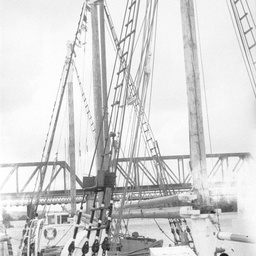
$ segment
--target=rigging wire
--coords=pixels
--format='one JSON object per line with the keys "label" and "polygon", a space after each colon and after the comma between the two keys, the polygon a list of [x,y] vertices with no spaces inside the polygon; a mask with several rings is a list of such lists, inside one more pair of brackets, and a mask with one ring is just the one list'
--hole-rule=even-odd
{"label": "rigging wire", "polygon": [[255,28],[256,28],[256,24],[253,18],[255,16],[253,16],[250,8],[247,0],[245,0],[247,7],[247,8],[249,11],[251,18],[252,16],[252,21]]}
{"label": "rigging wire", "polygon": [[[109,122],[111,126],[111,122],[113,127],[112,128],[114,132],[118,131],[121,139],[122,135],[124,119],[124,115],[126,110],[126,103],[125,105],[127,95],[127,91],[128,89],[126,85],[125,88],[126,86],[124,93],[122,93],[123,91],[123,87],[125,86],[122,86],[120,91],[115,90],[113,103],[117,102],[115,101],[116,97],[120,97],[118,98],[117,98],[120,105],[120,107],[116,111],[113,107],[112,109],[109,121]],[[132,15],[133,15],[133,22],[135,19],[135,24],[137,24],[138,14],[138,7],[136,12],[134,11]],[[128,61],[126,60],[127,73],[129,74],[130,70],[131,61],[131,57],[130,57],[128,65],[127,63]],[[134,39],[130,39],[128,42],[128,51],[133,46],[130,46],[134,44]],[[125,77],[120,78],[118,75],[118,79],[121,79],[122,83],[127,83]],[[116,65],[117,58],[120,53],[119,49],[117,52],[115,64]],[[121,117],[118,118],[120,110],[120,109],[122,105],[122,108]],[[114,68],[113,71],[111,80],[111,84],[112,84],[113,78]],[[126,25],[126,30],[125,34],[129,33],[128,32],[127,27]],[[120,65],[120,69],[122,67],[123,63],[121,61]],[[108,99],[109,97],[110,93],[111,85],[108,94]],[[126,7],[126,10],[125,17],[128,9]],[[108,18],[110,21],[110,18],[108,14]],[[106,148],[106,146],[104,151],[105,153]],[[113,119],[114,125],[112,122]],[[119,154],[119,151],[116,153]],[[127,1],[127,5],[128,7],[128,3]],[[123,32],[123,28],[122,26],[122,30]],[[105,111],[104,109],[104,113],[105,115]],[[130,13],[129,16],[130,18]],[[123,23],[124,25],[124,20]],[[121,38],[122,34],[120,37]],[[124,48],[124,43],[123,46]]]}
{"label": "rigging wire", "polygon": [[[41,158],[41,161],[39,162],[43,162],[44,157],[45,158],[44,154],[45,154],[46,147],[48,142],[50,132],[52,125],[54,114],[56,108],[57,100],[58,99],[61,86],[64,73],[65,69],[65,65],[64,63],[62,70],[58,88],[55,100],[53,107],[52,114],[50,120],[46,137]],[[40,168],[37,173],[37,176],[34,184],[33,193],[34,194],[38,185],[40,173]],[[33,196],[30,200],[30,204],[32,204],[33,200]],[[31,214],[30,212],[29,214]]]}
{"label": "rigging wire", "polygon": [[81,137],[82,127],[82,101],[83,101],[81,97],[80,104],[80,111],[79,122],[80,120],[79,125],[79,139],[78,152],[79,160],[78,165],[78,169],[79,171],[82,167],[82,163],[81,148],[81,139],[82,135]]}
{"label": "rigging wire", "polygon": [[[151,53],[152,56],[147,57],[150,58],[148,61],[147,65],[150,65],[150,62],[152,62],[152,67],[154,67],[155,50],[156,44],[156,35],[157,27],[158,7],[158,1],[155,1],[153,10],[151,15],[152,17],[152,22],[148,21],[149,27],[148,25],[148,30],[147,34],[149,35],[148,38],[149,38],[153,37],[153,42],[149,41],[150,40],[146,41],[145,48],[147,45],[147,53]],[[157,149],[156,153],[158,157],[155,161],[157,162],[152,163],[153,168],[156,172],[156,176],[159,171],[160,173],[160,184],[161,182],[159,189],[160,194],[162,194],[162,192],[167,193],[167,187],[166,189],[164,180],[168,181],[167,180],[164,166],[163,165],[159,148],[157,144],[157,142],[154,138],[154,145]],[[153,77],[154,76],[150,74],[151,78],[149,84],[150,82],[150,89],[151,87],[150,96],[149,107],[148,111],[150,112],[150,107],[152,91]],[[153,52],[153,56],[152,54],[151,45],[153,44],[154,45]],[[153,23],[154,18],[155,19],[155,23]]]}
{"label": "rigging wire", "polygon": [[[123,116],[121,116],[119,125],[120,124],[123,124],[124,120],[124,115],[126,108],[125,100],[128,94],[128,86],[126,86],[124,93],[124,107]],[[120,219],[118,219],[117,222],[115,233],[114,237],[118,234],[120,226]],[[124,198],[126,194],[127,190],[127,186],[128,180],[126,180],[126,183],[124,196],[121,202],[121,208],[119,209],[122,209],[124,202]],[[137,22],[139,10],[139,6],[138,6],[135,14],[135,12],[134,11],[135,19],[135,23],[137,26]],[[127,175],[127,177],[129,177],[131,172],[132,163],[130,160],[129,165],[129,169]],[[131,57],[128,63],[128,68],[127,72],[128,76],[130,74],[130,70],[131,60],[132,59]],[[121,131],[120,135],[122,136],[123,128],[122,130],[123,125],[121,125]],[[134,43],[134,37],[131,43],[132,44],[131,47],[133,47]],[[131,157],[134,153],[135,147],[133,147],[132,153]],[[138,125],[136,130],[138,131]],[[136,140],[136,136],[135,136],[135,140]],[[137,134],[137,131],[136,133],[135,135]],[[131,56],[132,58],[132,55]],[[116,124],[117,126],[117,123]]]}
{"label": "rigging wire", "polygon": [[54,104],[51,117],[48,130],[47,133],[45,143],[43,149],[42,158],[41,156],[41,161],[42,163],[44,156],[45,158],[44,153],[45,155],[46,145],[47,145],[49,136],[50,130],[52,126],[53,119],[56,107],[57,102],[59,95],[63,79],[65,70],[66,64],[64,64],[63,67],[61,74],[61,78],[60,79],[58,88]]}
{"label": "rigging wire", "polygon": [[[156,43],[157,28],[158,20],[158,5],[157,3],[156,10],[156,19],[155,26],[154,37],[154,41],[153,45],[154,45],[153,49],[152,64],[152,71],[154,70],[155,62]],[[151,76],[150,93],[149,101],[148,118],[148,122],[150,118],[151,108],[152,96],[153,84],[154,72],[152,72]]]}
{"label": "rigging wire", "polygon": [[155,218],[154,220],[159,229],[169,240],[175,244],[175,241],[174,243],[173,239],[170,238],[164,231],[160,226],[156,220]]}
{"label": "rigging wire", "polygon": [[[83,85],[85,85],[85,67],[86,51],[86,47],[87,41],[86,37],[87,33],[86,34],[87,30],[87,22],[86,25],[85,29],[84,44],[84,49],[83,64],[82,81]],[[85,166],[84,167],[84,170],[86,170],[86,160],[88,156],[88,146],[87,142],[88,132],[88,127],[89,123],[87,122],[86,121],[86,125],[85,140],[85,152],[84,163],[83,165],[81,163],[81,170],[82,168],[83,170],[82,166]],[[90,92],[91,86],[91,84],[90,83],[89,92]],[[89,104],[90,102],[90,93],[89,94]],[[86,9],[86,18],[87,16],[87,7]],[[84,176],[84,171],[83,174]]]}
{"label": "rigging wire", "polygon": [[[80,119],[79,132],[79,138],[78,153],[79,155],[78,170],[82,170],[84,165],[84,169],[86,169],[85,166],[85,161],[83,165],[83,160],[81,152],[82,151],[81,147],[82,133],[82,115],[83,113],[82,108],[83,110],[82,104],[84,100],[86,100],[87,99],[83,99],[84,92],[83,88],[85,83],[85,69],[86,63],[85,65],[86,54],[87,34],[87,27],[88,23],[87,18],[88,9],[86,6],[84,14],[84,24],[82,24],[81,28],[80,39],[78,40],[79,45],[76,45],[80,48],[82,48],[83,55],[82,68],[82,78],[80,81],[80,77],[78,73],[78,70],[75,64],[75,61],[73,61],[73,66],[75,71],[78,84],[79,84],[82,96],[80,106],[81,106],[80,110],[80,114],[79,121]],[[88,125],[86,128],[86,137],[87,135],[87,131]],[[86,121],[86,125],[88,124]],[[87,104],[87,102],[84,102],[85,103]]]}
{"label": "rigging wire", "polygon": [[206,87],[204,71],[204,66],[202,54],[201,45],[200,32],[199,25],[199,21],[197,7],[197,1],[195,0],[195,12],[196,22],[196,26],[198,33],[197,32],[198,38],[198,43],[199,55],[201,64],[202,74],[202,80],[204,91],[204,97],[206,110],[206,114],[208,133],[209,144],[211,155],[213,151],[212,148],[212,144],[211,133],[209,117],[208,104],[207,96],[206,91]]}
{"label": "rigging wire", "polygon": [[[55,160],[52,167],[52,174],[51,172],[50,182],[48,187],[47,194],[43,210],[42,212],[45,213],[46,211],[47,202],[49,198],[49,194],[53,178],[55,174],[56,168],[56,163],[58,160],[58,152],[56,152],[56,155]],[[54,181],[55,184],[56,180],[56,178]]]}
{"label": "rigging wire", "polygon": [[[98,137],[96,143],[95,150],[94,150],[92,162],[90,167],[89,174],[90,176],[92,169],[92,165],[94,161],[96,154],[97,147],[99,142],[100,137]],[[100,135],[102,132],[103,126],[103,122],[105,118],[106,112],[106,107],[104,106],[103,116],[101,121],[101,125],[99,133]],[[111,88],[113,83],[112,83],[114,75],[114,69],[113,70],[113,71],[111,79],[111,83],[108,94],[107,99],[107,100],[109,99],[110,91]],[[111,123],[111,121],[113,114],[113,109],[112,107],[111,116],[110,114],[110,119],[109,123]],[[117,62],[118,56],[118,52],[116,55],[116,58],[114,67],[115,67]],[[105,145],[104,154],[105,154],[106,147]],[[128,7],[128,3],[127,1],[127,5]],[[124,21],[123,19],[123,23],[124,25]],[[114,98],[115,100],[115,96],[116,96],[115,94]],[[118,117],[114,118],[117,119],[117,118]],[[125,15],[126,17],[126,12]],[[103,160],[102,163],[103,165]],[[115,128],[114,130],[116,130]],[[107,143],[106,144],[107,146]]]}
{"label": "rigging wire", "polygon": [[[72,48],[69,60],[66,71],[66,73],[60,96],[59,102],[53,127],[47,151],[46,160],[46,164],[41,172],[40,180],[38,188],[38,193],[36,194],[35,209],[36,210],[37,210],[39,201],[40,200],[40,196],[42,192],[43,183],[45,178],[47,167],[51,152],[54,138],[56,130],[58,118],[60,113],[61,105],[63,98],[68,78],[69,72],[74,55],[74,51],[77,39],[78,34],[80,29],[79,29],[83,21],[83,16],[84,12],[85,4],[83,4],[76,32],[74,41],[72,45]],[[31,212],[30,215],[32,214]]]}
{"label": "rigging wire", "polygon": [[[145,105],[145,98],[144,96],[146,95],[146,91],[145,88],[146,90],[145,86],[142,91],[143,98],[141,102],[140,103],[140,110],[142,106]],[[135,147],[134,146],[134,142],[132,148],[130,147],[131,154],[134,155],[136,151]],[[138,140],[136,139],[137,135],[137,131],[136,134],[132,136],[133,139],[131,140]],[[128,171],[128,177],[129,177],[131,170],[129,166]],[[138,120],[136,127],[137,126],[136,132],[137,130],[138,132],[138,126],[139,122]],[[126,185],[125,188],[127,185],[126,183]],[[142,62],[142,59],[141,60]],[[139,120],[139,117],[138,118]]]}
{"label": "rigging wire", "polygon": [[[118,56],[118,51],[117,54]],[[124,104],[125,106],[125,101]],[[116,119],[115,117],[114,119]],[[120,126],[122,126],[121,124]],[[111,27],[111,29],[112,29],[112,28]],[[121,38],[121,37],[120,36],[120,38]],[[116,63],[116,62],[115,61],[115,63]],[[112,77],[113,77],[113,76],[112,75]],[[112,82],[112,79],[111,80]],[[111,119],[111,118],[110,117],[110,119]],[[121,122],[122,122],[122,121],[121,120]],[[115,124],[115,126],[116,126],[116,125]],[[115,128],[114,127],[114,129],[115,129]],[[126,146],[126,143],[125,144]]]}
{"label": "rigging wire", "polygon": [[64,128],[66,120],[67,115],[67,111],[68,105],[66,104],[63,118],[61,127],[60,132],[59,138],[57,146],[57,153],[59,150],[62,137],[62,135]]}
{"label": "rigging wire", "polygon": [[[146,48],[147,43],[144,48],[145,50]],[[143,63],[142,60],[141,62]],[[144,20],[145,20],[145,19],[144,18]],[[149,30],[149,27],[148,28]],[[144,51],[144,50],[143,49],[143,51]]]}
{"label": "rigging wire", "polygon": [[[256,99],[256,82],[254,79],[253,75],[253,71],[249,64],[250,62],[248,58],[247,54],[245,54],[247,48],[243,39],[240,35],[239,32],[240,31],[239,26],[239,19],[238,21],[235,14],[234,17],[235,18],[232,18],[233,16],[231,13],[230,5],[231,5],[232,11],[235,13],[235,10],[233,9],[232,2],[229,6],[228,1],[230,0],[226,0],[226,2],[230,16],[232,22],[233,28],[235,32],[237,40],[242,56],[246,69],[248,75],[252,88],[255,97]],[[255,25],[254,21],[253,19],[254,27]],[[235,27],[235,23],[236,21],[236,25]],[[240,41],[239,39],[240,37]],[[249,9],[250,11],[250,8]],[[234,20],[235,19],[235,22]]]}
{"label": "rigging wire", "polygon": [[[208,133],[209,145],[211,154],[213,154],[212,146],[212,142],[211,133],[209,116],[208,105],[207,95],[206,91],[206,87],[204,71],[204,67],[202,54],[201,45],[200,33],[199,24],[198,12],[197,5],[197,1],[195,0],[195,10],[196,22],[196,26],[198,33],[197,32],[198,38],[198,46],[200,59],[202,72],[202,79],[204,91],[204,97],[206,110],[206,114]],[[219,213],[217,213],[217,217],[219,230],[220,232],[220,224]],[[213,159],[211,159],[212,161],[212,168],[213,166]]]}

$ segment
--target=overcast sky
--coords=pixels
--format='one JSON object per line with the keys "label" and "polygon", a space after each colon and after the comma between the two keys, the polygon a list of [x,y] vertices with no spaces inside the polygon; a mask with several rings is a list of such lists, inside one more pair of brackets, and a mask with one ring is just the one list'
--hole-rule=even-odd
{"label": "overcast sky", "polygon": [[[82,4],[81,0],[74,1],[62,0],[18,0],[1,1],[1,12],[0,16],[1,32],[1,56],[0,60],[1,76],[1,105],[0,110],[1,134],[0,163],[17,162],[40,161],[46,135],[62,69],[66,54],[66,44],[67,40],[73,40]],[[256,103],[246,71],[225,0],[219,1],[197,1],[202,55],[210,126],[212,153],[253,151],[255,138],[256,116]],[[188,133],[187,106],[181,26],[179,0],[159,0],[158,30],[153,95],[152,100],[151,123],[154,134],[159,143],[163,155],[188,154]],[[118,22],[121,17],[120,4],[121,0],[109,0],[109,6],[114,22]],[[205,124],[206,136],[206,151],[210,153],[207,128]],[[255,1],[251,0],[252,10],[255,14]]]}

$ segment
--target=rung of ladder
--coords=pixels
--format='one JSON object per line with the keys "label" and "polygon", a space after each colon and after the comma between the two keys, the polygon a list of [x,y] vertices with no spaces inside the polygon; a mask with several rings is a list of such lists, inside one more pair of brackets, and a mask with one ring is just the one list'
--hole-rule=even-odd
{"label": "rung of ladder", "polygon": [[113,88],[116,89],[117,89],[123,85],[123,83],[120,84]]}
{"label": "rung of ladder", "polygon": [[250,27],[249,29],[244,32],[245,35],[254,29],[252,28],[254,27]]}
{"label": "rung of ladder", "polygon": [[131,32],[127,34],[124,38],[119,41],[118,45],[120,45],[122,43],[136,31],[134,30],[131,31]]}
{"label": "rung of ladder", "polygon": [[121,55],[121,58],[125,58],[123,57],[128,54],[128,51],[127,51]]}
{"label": "rung of ladder", "polygon": [[256,46],[256,41],[254,44],[249,47],[249,49],[251,49]]}
{"label": "rung of ladder", "polygon": [[118,75],[123,72],[126,68],[125,66],[124,68],[122,68],[118,73],[117,71],[117,75]]}
{"label": "rung of ladder", "polygon": [[249,13],[245,13],[244,15],[240,17],[240,21],[241,20],[247,16],[248,14]]}
{"label": "rung of ladder", "polygon": [[237,0],[233,2],[235,3],[236,4],[241,0]]}
{"label": "rung of ladder", "polygon": [[151,138],[146,141],[148,141],[152,140],[152,136]]}
{"label": "rung of ladder", "polygon": [[136,2],[137,1],[133,1],[129,8],[130,10]]}
{"label": "rung of ladder", "polygon": [[115,102],[111,105],[112,107],[116,105],[120,104],[120,101],[117,101]]}
{"label": "rung of ladder", "polygon": [[128,27],[130,23],[131,24],[133,21],[133,19],[132,19],[128,22],[127,22],[125,26]]}
{"label": "rung of ladder", "polygon": [[156,148],[154,147],[149,149],[151,150],[149,151],[152,151]]}

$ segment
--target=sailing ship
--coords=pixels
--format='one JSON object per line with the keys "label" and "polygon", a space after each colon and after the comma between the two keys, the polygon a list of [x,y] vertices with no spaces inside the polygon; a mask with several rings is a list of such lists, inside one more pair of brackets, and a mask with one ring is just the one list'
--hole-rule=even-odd
{"label": "sailing ship", "polygon": [[[183,37],[189,112],[190,144],[190,152],[191,158],[190,167],[193,180],[193,192],[177,194],[167,181],[165,166],[162,161],[159,146],[153,135],[146,113],[147,100],[154,63],[154,55],[157,7],[159,1],[155,0],[142,3],[138,0],[128,0],[123,18],[122,29],[118,38],[106,1],[87,1],[83,4],[74,40],[68,43],[68,51],[65,63],[59,100],[52,125],[50,137],[47,138],[42,160],[49,163],[54,137],[64,95],[68,88],[69,109],[69,153],[71,173],[71,185],[70,189],[71,207],[70,212],[48,214],[45,218],[39,220],[35,215],[42,190],[47,169],[47,163],[41,170],[38,190],[32,203],[30,214],[21,242],[20,255],[56,256],[90,254],[117,255],[220,255],[224,250],[216,247],[216,235],[213,229],[212,219],[220,212],[211,205],[207,176],[202,114],[198,58],[195,28],[195,17],[192,0],[181,0],[181,6]],[[76,49],[86,44],[84,40],[89,30],[87,23],[91,23],[94,106],[93,112],[89,108],[83,91],[82,93],[89,122],[93,132],[95,149],[93,153],[89,176],[83,179],[84,194],[77,216],[76,205],[75,169],[76,171],[75,154],[74,115],[72,108],[72,79],[75,68]],[[126,218],[165,218],[169,220],[174,240],[173,246],[162,248],[164,242],[142,236],[135,232],[131,235],[122,234],[122,221]],[[131,180],[140,178],[134,176],[134,163],[133,159],[144,151],[153,159],[152,170],[156,174],[160,197],[146,200],[132,201],[132,191],[138,192],[137,183]],[[108,23],[116,53],[116,57],[110,83],[107,82],[107,71],[105,41],[105,20]],[[121,155],[128,156],[130,160],[124,168],[126,178],[123,182],[123,196],[119,203],[115,204],[113,193],[116,186],[117,162]],[[245,236],[233,235],[232,240],[248,242],[255,242]],[[129,132],[130,145],[123,147],[125,136]],[[139,54],[135,54],[138,41],[142,46]],[[219,238],[224,239],[228,235],[218,232]],[[191,219],[191,231],[187,224],[186,218]],[[139,66],[133,65],[134,59],[139,59]],[[146,9],[143,15],[139,12],[141,6]],[[139,21],[144,25],[139,34]],[[96,176],[91,175],[93,166],[96,170]],[[140,148],[143,140],[145,144],[144,148]],[[176,206],[185,202],[187,206]],[[127,113],[131,115],[128,122]],[[136,71],[136,76],[131,75]]]}

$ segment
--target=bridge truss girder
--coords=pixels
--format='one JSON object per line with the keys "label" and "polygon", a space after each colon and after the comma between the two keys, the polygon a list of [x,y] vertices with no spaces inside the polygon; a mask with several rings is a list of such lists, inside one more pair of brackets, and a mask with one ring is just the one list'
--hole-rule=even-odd
{"label": "bridge truss girder", "polygon": [[[23,163],[1,164],[0,170],[5,170],[5,177],[2,183],[0,183],[0,201],[2,205],[10,205],[11,200],[16,205],[26,205],[34,192],[35,182],[40,176],[40,169],[47,164],[43,162],[36,162],[32,163]],[[118,160],[117,173],[117,180],[128,180],[128,186],[135,192],[134,197],[135,199],[140,197],[151,198],[160,194],[158,180],[152,169],[152,157],[138,157],[133,159],[133,177],[128,177],[124,167],[131,160],[127,158],[121,158]],[[39,204],[52,204],[69,203],[70,199],[69,192],[68,175],[71,171],[69,165],[63,161],[48,162],[48,179],[45,180],[45,184],[43,188],[43,193]],[[217,184],[233,182],[237,172],[241,170],[241,167],[246,159],[250,158],[250,153],[226,153],[222,154],[207,154],[208,168],[208,174],[209,182],[213,184]],[[189,155],[178,155],[176,156],[162,156],[165,174],[167,179],[166,185],[170,191],[186,191],[191,189],[191,180],[189,160]],[[82,201],[83,187],[83,181],[78,177],[76,177],[77,187],[77,202]],[[114,191],[116,200],[122,196],[123,186],[119,185]],[[26,170],[26,177],[28,177],[22,186],[19,180],[23,176],[24,168],[30,170]],[[60,189],[53,189],[52,184],[58,180],[58,185],[62,184]],[[52,170],[50,173],[50,167]]]}

